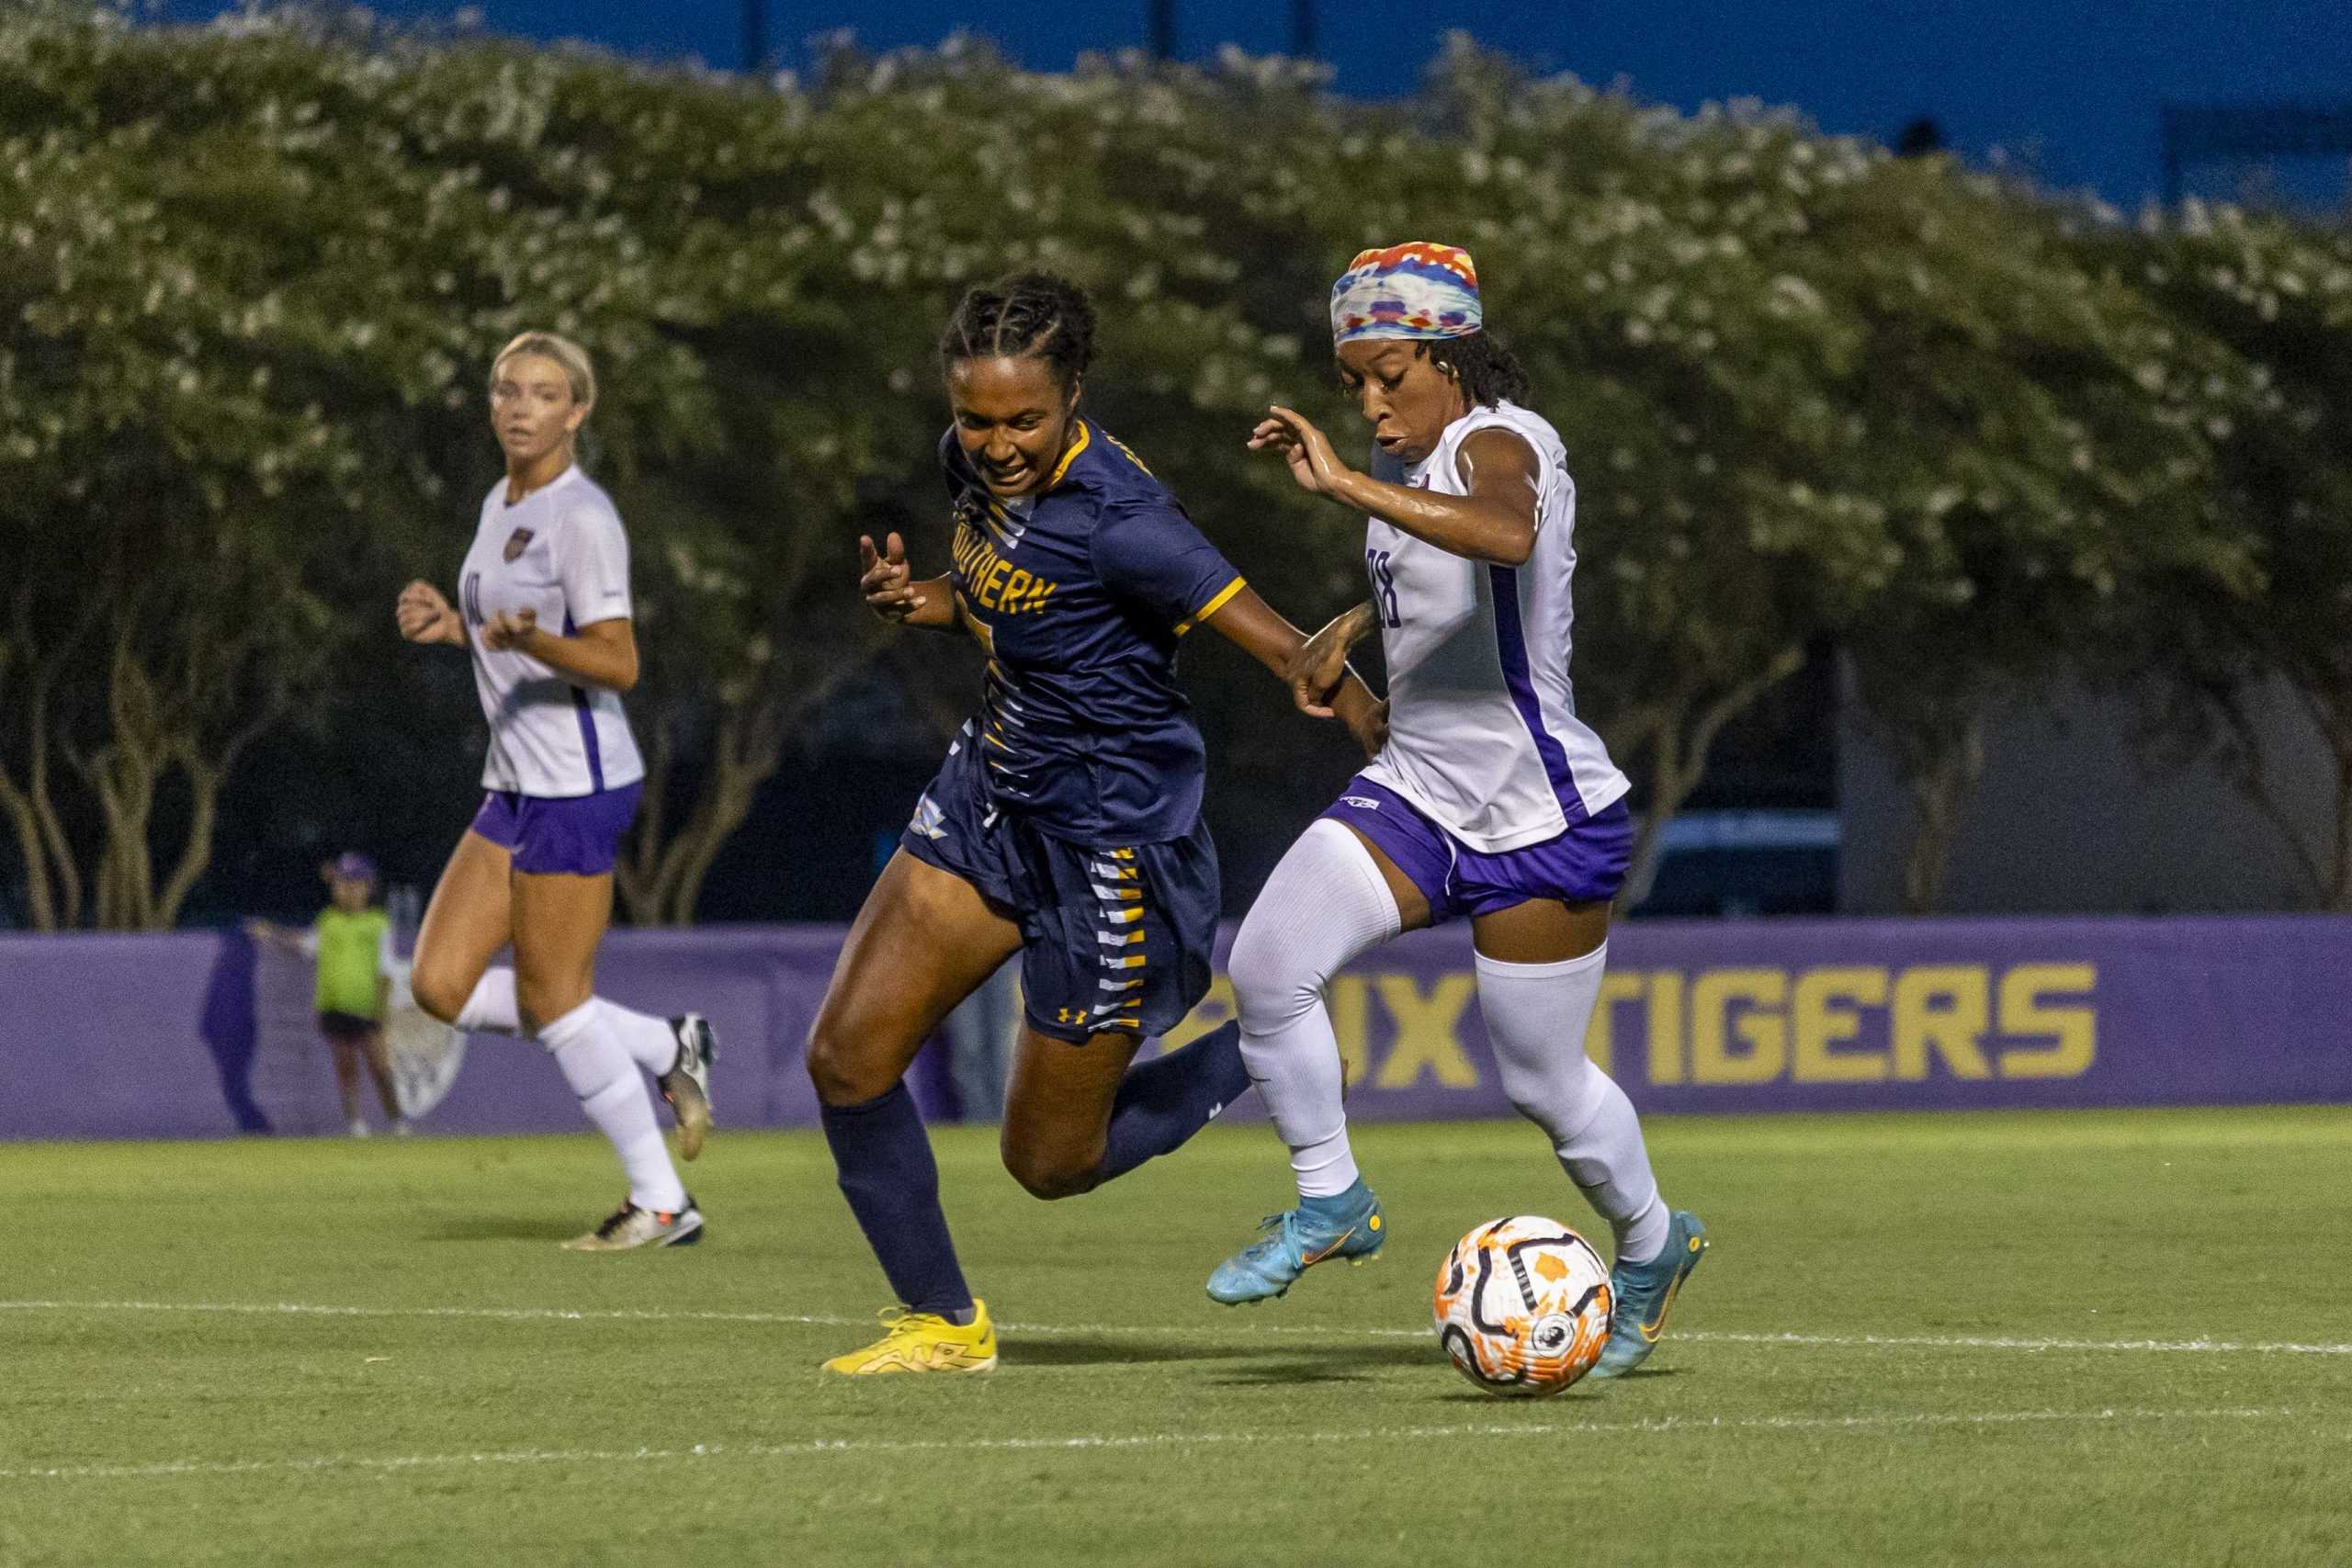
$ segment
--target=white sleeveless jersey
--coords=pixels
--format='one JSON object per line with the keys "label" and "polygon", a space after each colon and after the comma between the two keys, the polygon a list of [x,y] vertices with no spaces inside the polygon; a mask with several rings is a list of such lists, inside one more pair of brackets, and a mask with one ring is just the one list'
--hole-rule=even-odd
{"label": "white sleeveless jersey", "polygon": [[483,786],[543,797],[575,797],[639,782],[645,769],[617,693],[579,685],[527,653],[485,649],[481,632],[488,620],[504,610],[533,609],[539,627],[567,636],[596,622],[632,617],[628,545],[619,516],[608,496],[574,465],[548,484],[509,506],[503,477],[483,501],[477,535],[465,561],[459,592],[480,696],[491,729]]}
{"label": "white sleeveless jersey", "polygon": [[1518,434],[1535,449],[1539,472],[1538,525],[1531,558],[1517,569],[1481,563],[1441,549],[1374,517],[1368,525],[1366,560],[1382,631],[1391,707],[1389,739],[1364,774],[1398,792],[1464,844],[1481,852],[1500,852],[1552,839],[1618,800],[1630,787],[1597,735],[1576,716],[1570,677],[1575,491],[1558,434],[1538,416],[1508,401],[1472,412],[1448,427],[1434,453],[1410,469],[1376,457],[1376,477],[1451,495],[1468,493],[1456,467],[1460,446],[1476,431],[1498,427]]}

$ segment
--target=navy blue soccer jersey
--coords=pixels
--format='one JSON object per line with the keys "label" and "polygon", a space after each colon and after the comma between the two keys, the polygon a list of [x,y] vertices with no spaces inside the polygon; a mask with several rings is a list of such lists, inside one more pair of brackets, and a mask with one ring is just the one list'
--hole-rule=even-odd
{"label": "navy blue soccer jersey", "polygon": [[1240,590],[1243,581],[1136,457],[1099,426],[1080,421],[1073,445],[1044,491],[1008,503],[993,496],[971,467],[953,429],[943,438],[939,455],[956,518],[954,581],[960,617],[989,655],[978,739],[992,798],[1047,834],[1076,842],[1135,844],[1168,840],[1188,832],[1197,818],[1204,786],[1204,744],[1174,677],[1178,638]]}

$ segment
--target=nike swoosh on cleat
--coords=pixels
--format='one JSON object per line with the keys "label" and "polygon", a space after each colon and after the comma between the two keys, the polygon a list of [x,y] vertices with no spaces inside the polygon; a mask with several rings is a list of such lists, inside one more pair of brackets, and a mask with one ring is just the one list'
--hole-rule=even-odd
{"label": "nike swoosh on cleat", "polygon": [[1310,1267],[1328,1258],[1354,1234],[1354,1227],[1351,1227],[1348,1231],[1343,1233],[1320,1252],[1302,1255],[1302,1267]]}
{"label": "nike swoosh on cleat", "polygon": [[[1646,1342],[1655,1343],[1659,1336],[1680,1287],[1690,1269],[1689,1265],[1678,1270],[1661,1302],[1657,1315],[1653,1321],[1636,1325],[1637,1329]],[[1702,1249],[1694,1247],[1694,1258],[1702,1253]]]}
{"label": "nike swoosh on cleat", "polygon": [[1668,1289],[1661,1303],[1659,1313],[1654,1320],[1637,1325],[1637,1330],[1645,1342],[1654,1344],[1659,1337],[1681,1282],[1679,1276]]}

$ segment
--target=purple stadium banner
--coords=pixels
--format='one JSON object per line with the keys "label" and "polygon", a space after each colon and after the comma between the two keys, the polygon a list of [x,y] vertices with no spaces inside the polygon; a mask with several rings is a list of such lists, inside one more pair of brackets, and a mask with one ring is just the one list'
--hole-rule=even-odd
{"label": "purple stadium banner", "polygon": [[[1614,933],[1602,1005],[1586,1043],[1645,1111],[1683,1112],[1967,1109],[2352,1101],[2352,918],[2265,917],[1899,921],[1633,922]],[[231,934],[0,936],[0,1138],[189,1137],[332,1130],[332,1091],[323,1047],[308,1032],[307,975]],[[726,1042],[713,1088],[728,1125],[802,1126],[815,1118],[800,1052],[842,933],[839,928],[748,927],[614,933],[600,964],[603,994],[650,1012],[705,1011]],[[1508,1115],[1483,1035],[1466,930],[1452,928],[1407,938],[1370,955],[1335,981],[1329,1001],[1352,1085],[1350,1115],[1362,1121]],[[568,1091],[535,1046],[487,1037],[471,1042],[461,1076],[425,1128],[447,1133],[571,1131],[581,1124]],[[934,1045],[914,1076],[929,1115],[955,1114]],[[1223,972],[1176,1043],[1231,1015],[1231,991]]]}

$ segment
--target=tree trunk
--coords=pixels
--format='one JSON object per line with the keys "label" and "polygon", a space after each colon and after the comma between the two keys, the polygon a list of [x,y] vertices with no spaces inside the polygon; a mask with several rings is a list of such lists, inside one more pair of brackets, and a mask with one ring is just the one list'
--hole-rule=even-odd
{"label": "tree trunk", "polygon": [[2352,731],[2339,739],[2336,727],[2309,692],[2297,684],[2295,688],[2322,735],[2328,739],[2337,757],[2339,782],[2335,869],[2333,876],[2270,784],[2266,748],[2259,729],[2246,705],[2243,686],[2210,689],[2206,698],[2230,738],[2234,752],[2234,788],[2266,822],[2287,851],[2306,894],[2315,907],[2340,909],[2352,890],[2346,888],[2347,837],[2341,782],[2346,768],[2352,765]]}
{"label": "tree trunk", "polygon": [[28,768],[35,779],[20,786],[6,769],[4,753],[0,753],[0,808],[6,811],[17,839],[26,877],[28,910],[33,929],[42,931],[58,931],[57,908],[51,893],[48,849],[34,800],[38,771],[45,765],[44,740],[48,718],[44,694],[37,692],[24,708],[31,730]]}
{"label": "tree trunk", "polygon": [[[51,793],[52,697],[61,671],[95,616],[86,611],[70,632],[33,663],[27,689],[15,709],[24,716],[27,738],[25,778],[20,784],[0,769],[0,808],[6,808],[25,864],[29,914],[35,930],[50,931],[74,928],[80,923],[83,895],[81,864],[63,829]],[[14,638],[19,651],[31,646],[29,601],[20,596],[14,608]]]}
{"label": "tree trunk", "polygon": [[2334,799],[2334,838],[2326,878],[2322,889],[2322,907],[2332,912],[2352,912],[2352,713],[2337,703],[2323,700],[2317,693],[2306,694],[2335,760]]}
{"label": "tree trunk", "polygon": [[1703,778],[1711,749],[1723,728],[1803,667],[1805,655],[1802,646],[1790,646],[1775,653],[1758,671],[1718,695],[1691,716],[1695,695],[1663,704],[1635,732],[1628,756],[1637,754],[1645,736],[1651,761],[1649,803],[1637,827],[1625,884],[1616,901],[1620,913],[1629,912],[1645,900],[1653,889],[1663,852],[1663,833]]}
{"label": "tree trunk", "polygon": [[[263,703],[261,714],[219,745],[215,757],[204,757],[193,691],[166,697],[130,648],[128,634],[119,637],[110,664],[107,741],[89,758],[68,755],[101,806],[106,840],[97,864],[94,923],[109,930],[166,930],[211,857],[220,787],[237,757],[283,707],[282,694]],[[159,887],[152,834],[155,805],[164,776],[175,763],[185,771],[191,789],[191,821],[167,883]],[[232,660],[210,668],[213,680],[233,680]]]}
{"label": "tree trunk", "polygon": [[667,718],[657,716],[650,731],[639,816],[622,854],[615,862],[616,888],[629,923],[643,926],[662,925],[662,866],[667,843],[667,805],[675,753],[673,735]]}
{"label": "tree trunk", "polygon": [[2335,825],[2335,840],[2332,877],[2324,907],[2332,912],[2352,912],[2352,750],[2339,749],[2337,754]]}
{"label": "tree trunk", "polygon": [[190,791],[190,817],[187,831],[169,879],[152,900],[151,919],[153,930],[175,927],[185,901],[213,859],[220,793],[241,754],[279,715],[275,704],[224,745],[217,757],[208,761],[199,755],[192,742],[181,748],[179,760]]}
{"label": "tree trunk", "polygon": [[775,773],[781,751],[780,743],[762,765],[722,756],[717,773],[697,807],[694,821],[679,840],[684,852],[662,916],[663,924],[681,926],[691,924],[705,880],[720,850],[748,817],[761,784]]}
{"label": "tree trunk", "polygon": [[28,911],[32,929],[47,933],[59,930],[56,907],[52,899],[45,849],[28,794],[4,773],[0,773],[0,809],[6,811],[26,872]]}
{"label": "tree trunk", "polygon": [[72,929],[80,925],[84,900],[82,864],[66,834],[51,793],[50,732],[45,689],[40,695],[41,706],[36,710],[28,793],[36,822],[53,865],[57,929]]}
{"label": "tree trunk", "polygon": [[1970,714],[1957,731],[1902,749],[1905,780],[1917,817],[1903,868],[1903,907],[1907,915],[1927,915],[1940,908],[1962,812],[1982,775],[1984,765],[1984,726],[1981,714]]}
{"label": "tree trunk", "polygon": [[1648,805],[1638,819],[1626,879],[1616,902],[1619,912],[1625,913],[1639,906],[1652,893],[1662,856],[1664,832],[1696,784],[1698,770],[1683,766],[1679,750],[1680,710],[1670,710],[1661,717],[1650,739],[1650,786]]}
{"label": "tree trunk", "polygon": [[[667,812],[652,807],[641,819],[617,879],[632,922],[650,926],[691,925],[704,883],[719,852],[750,815],[761,785],[776,772],[785,742],[802,716],[827,699],[855,669],[840,665],[797,684],[775,681],[757,699],[725,710],[711,745],[707,775],[684,821],[669,834]],[[672,741],[666,732],[660,732],[649,767],[646,795],[650,803],[670,774]]]}
{"label": "tree trunk", "polygon": [[101,807],[105,826],[105,842],[99,857],[94,891],[93,923],[104,930],[138,930],[147,928],[151,901],[147,894],[153,860],[145,839],[155,796],[155,760],[130,754],[120,739],[102,749],[82,772]]}

